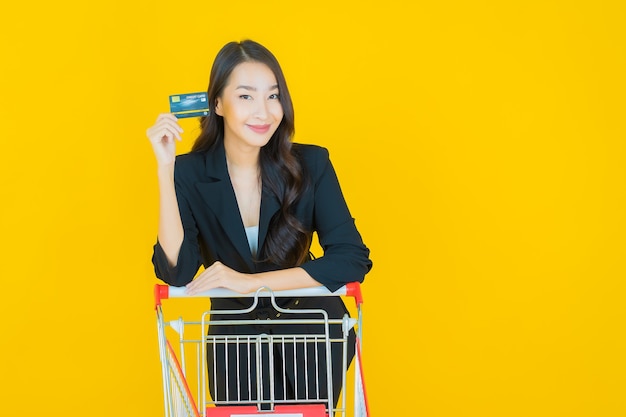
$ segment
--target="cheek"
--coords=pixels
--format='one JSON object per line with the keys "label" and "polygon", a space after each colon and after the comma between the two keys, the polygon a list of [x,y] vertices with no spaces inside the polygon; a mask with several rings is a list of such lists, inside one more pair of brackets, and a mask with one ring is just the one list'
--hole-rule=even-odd
{"label": "cheek", "polygon": [[279,120],[279,121],[283,119],[284,113],[282,107],[282,106],[280,103],[276,103],[275,105],[271,107],[271,110],[270,110],[275,119]]}
{"label": "cheek", "polygon": [[227,111],[228,113],[229,118],[234,119],[241,120],[239,119],[244,119],[249,115],[249,111],[245,106],[239,105],[231,105],[233,106],[229,106]]}

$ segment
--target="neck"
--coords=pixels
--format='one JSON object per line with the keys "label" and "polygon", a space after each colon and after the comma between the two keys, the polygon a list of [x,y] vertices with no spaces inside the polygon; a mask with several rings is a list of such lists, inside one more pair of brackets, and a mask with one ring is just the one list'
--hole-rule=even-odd
{"label": "neck", "polygon": [[256,147],[251,147],[246,149],[242,149],[237,147],[229,146],[227,142],[225,142],[225,150],[227,163],[229,171],[240,172],[258,172],[259,164],[259,159],[260,149]]}

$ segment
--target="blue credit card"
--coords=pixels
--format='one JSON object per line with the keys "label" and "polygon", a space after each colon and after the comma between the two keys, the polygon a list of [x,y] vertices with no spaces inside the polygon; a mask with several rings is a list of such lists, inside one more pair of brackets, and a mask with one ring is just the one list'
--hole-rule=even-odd
{"label": "blue credit card", "polygon": [[185,118],[202,116],[206,116],[209,114],[208,101],[208,97],[206,92],[199,92],[197,93],[192,93],[171,95],[169,96],[170,112],[178,118]]}

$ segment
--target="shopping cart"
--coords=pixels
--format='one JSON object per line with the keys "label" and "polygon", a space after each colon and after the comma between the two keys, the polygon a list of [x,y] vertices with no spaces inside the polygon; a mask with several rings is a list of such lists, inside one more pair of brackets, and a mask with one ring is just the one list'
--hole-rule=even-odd
{"label": "shopping cart", "polygon": [[[267,288],[261,288],[254,293],[244,295],[224,289],[215,289],[193,296],[185,295],[185,287],[155,286],[155,305],[157,316],[158,338],[163,380],[165,417],[249,417],[263,415],[274,417],[345,417],[351,409],[356,417],[368,417],[368,409],[361,360],[362,298],[359,283],[351,283],[333,293],[323,287],[273,292]],[[194,313],[194,320],[183,319],[165,320],[161,301],[166,299],[199,297],[222,298],[249,297],[251,304],[247,308],[231,310],[200,310]],[[322,297],[353,297],[357,311],[356,318],[333,319],[322,309],[281,308],[275,299],[282,297]],[[238,328],[247,329],[252,325],[258,325],[259,321],[250,319],[249,313],[255,311],[261,300],[269,300],[275,313],[270,321],[273,326],[312,325],[316,332],[285,334],[278,332],[264,333],[231,331]],[[333,387],[333,362],[330,355],[341,355],[341,396],[334,397],[337,387]],[[211,334],[209,326],[229,326],[231,334]],[[288,378],[287,372],[295,383],[295,393],[288,394],[283,382]],[[354,349],[353,365],[349,375],[348,348]],[[353,347],[349,336],[351,329],[357,333]],[[349,379],[353,379],[353,390],[347,387]],[[341,329],[338,335],[330,328]]]}

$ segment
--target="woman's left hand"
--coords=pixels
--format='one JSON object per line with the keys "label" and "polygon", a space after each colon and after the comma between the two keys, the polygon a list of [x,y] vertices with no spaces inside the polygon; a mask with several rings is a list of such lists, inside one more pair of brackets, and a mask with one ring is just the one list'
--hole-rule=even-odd
{"label": "woman's left hand", "polygon": [[186,287],[186,292],[189,296],[216,288],[225,288],[239,293],[246,294],[256,290],[253,286],[253,281],[249,274],[240,273],[230,268],[218,261],[216,261],[199,275],[190,283]]}

